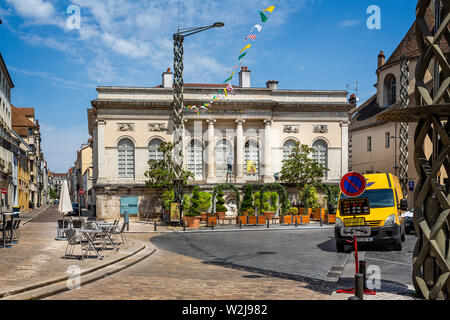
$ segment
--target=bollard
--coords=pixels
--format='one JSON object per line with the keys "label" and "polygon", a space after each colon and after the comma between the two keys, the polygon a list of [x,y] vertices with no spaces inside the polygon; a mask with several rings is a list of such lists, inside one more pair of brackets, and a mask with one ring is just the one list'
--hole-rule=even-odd
{"label": "bollard", "polygon": [[242,220],[240,220],[239,223],[239,228],[242,229]]}
{"label": "bollard", "polygon": [[157,225],[155,220],[154,222],[154,230],[156,233],[157,229]]}
{"label": "bollard", "polygon": [[366,279],[367,274],[366,273],[366,261],[362,260],[360,260],[359,263],[359,271],[363,276],[363,288],[364,290],[367,289],[367,284]]}
{"label": "bollard", "polygon": [[127,210],[125,210],[124,213],[124,223],[128,224],[127,225],[127,231],[129,231],[129,215]]}
{"label": "bollard", "polygon": [[280,226],[281,226],[284,220],[284,216],[281,216],[279,222],[280,222]]}
{"label": "bollard", "polygon": [[359,273],[357,274],[355,274],[355,296],[362,300],[364,299],[364,292],[363,275]]}
{"label": "bollard", "polygon": [[211,224],[211,229],[214,230],[214,219]]}
{"label": "bollard", "polygon": [[270,228],[270,224],[269,226],[270,223],[268,218],[267,221],[267,228]]}
{"label": "bollard", "polygon": [[297,229],[298,225],[298,221],[295,217],[292,219],[295,219],[295,226]]}
{"label": "bollard", "polygon": [[185,221],[182,222],[183,226],[183,231],[186,231],[186,225]]}

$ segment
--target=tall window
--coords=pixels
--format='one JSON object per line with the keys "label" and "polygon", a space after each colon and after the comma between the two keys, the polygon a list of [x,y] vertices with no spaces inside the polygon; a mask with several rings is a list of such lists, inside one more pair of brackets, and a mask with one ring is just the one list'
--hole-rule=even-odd
{"label": "tall window", "polygon": [[164,158],[164,153],[158,150],[160,146],[163,141],[160,139],[152,139],[149,144],[149,159],[152,160],[158,160],[156,161],[163,160]]}
{"label": "tall window", "polygon": [[385,137],[385,146],[386,148],[390,148],[390,132],[386,132]]}
{"label": "tall window", "polygon": [[[327,143],[323,140],[318,140],[313,143],[313,158],[317,163],[321,164],[326,168],[328,168],[328,147]],[[327,178],[327,170],[325,170],[324,173],[324,177]]]}
{"label": "tall window", "polygon": [[296,141],[292,140],[288,140],[284,143],[283,148],[283,160],[288,160],[292,152],[292,151],[296,146]]}
{"label": "tall window", "polygon": [[390,74],[388,75],[387,75],[384,81],[384,102],[385,106],[390,106],[396,103],[396,79],[394,75]]}
{"label": "tall window", "polygon": [[134,178],[134,171],[135,167],[134,160],[135,156],[134,147],[134,142],[126,138],[119,141],[118,146],[118,174],[119,178]]}
{"label": "tall window", "polygon": [[188,171],[194,174],[195,180],[199,181],[203,181],[203,146],[201,141],[197,139],[192,139],[188,145],[187,156],[187,161]]}
{"label": "tall window", "polygon": [[[233,159],[233,151],[231,143],[227,140],[226,139],[222,139],[217,143],[215,151],[216,171],[216,177],[219,178],[226,178],[227,170],[227,157],[231,156]],[[233,170],[234,172],[234,167]]]}
{"label": "tall window", "polygon": [[367,137],[367,151],[370,152],[372,151],[372,139],[369,135],[369,137]]}
{"label": "tall window", "polygon": [[259,176],[259,144],[257,140],[251,139],[245,143],[244,154],[244,171],[246,175],[247,180],[258,180]]}

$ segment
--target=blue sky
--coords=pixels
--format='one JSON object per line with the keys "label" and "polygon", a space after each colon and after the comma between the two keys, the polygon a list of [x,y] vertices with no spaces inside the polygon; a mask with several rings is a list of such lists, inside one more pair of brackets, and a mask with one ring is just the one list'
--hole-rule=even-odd
{"label": "blue sky", "polygon": [[[243,39],[254,25],[260,21],[258,11],[275,4],[278,0],[145,0],[5,0],[0,2],[0,18],[4,21],[0,28],[0,49],[15,84],[12,94],[12,103],[18,107],[34,107],[41,126],[44,152],[51,171],[64,172],[76,161],[76,151],[89,137],[87,126],[87,110],[96,96],[96,87],[104,85],[155,86],[161,84],[161,75],[168,67],[173,68],[173,52],[172,35],[178,26],[187,27],[208,25],[217,21],[223,21],[226,27],[212,30],[187,38],[185,44],[185,82],[222,83],[227,77],[227,70],[236,65],[240,49],[246,44]],[[381,49],[389,56],[414,22],[416,1],[412,0],[393,1],[389,0],[281,0],[243,62],[252,72],[252,86],[265,87],[266,80],[277,80],[281,89],[345,90],[348,83],[352,88],[359,81],[361,103],[375,93],[377,55]],[[369,30],[365,24],[369,16],[366,11],[370,5],[378,5],[381,10],[381,30]],[[66,11],[70,5],[77,5],[81,11],[81,29],[68,30],[66,24],[69,15]]]}

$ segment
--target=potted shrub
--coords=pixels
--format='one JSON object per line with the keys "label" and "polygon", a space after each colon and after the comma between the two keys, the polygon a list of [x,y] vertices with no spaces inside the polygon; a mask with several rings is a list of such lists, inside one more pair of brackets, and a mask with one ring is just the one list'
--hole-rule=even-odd
{"label": "potted shrub", "polygon": [[249,209],[253,209],[253,191],[251,186],[250,185],[246,185],[245,188],[243,200],[241,204],[241,207],[239,215],[243,216],[247,216],[248,215],[248,211]]}
{"label": "potted shrub", "polygon": [[201,221],[206,221],[207,213],[210,209],[212,201],[211,203],[212,194],[208,192],[200,192],[200,205],[201,217]]}
{"label": "potted shrub", "polygon": [[227,211],[228,211],[226,207],[224,206],[225,202],[225,201],[223,198],[224,194],[221,188],[219,191],[217,195],[216,210],[216,216],[220,219],[226,218],[225,217]]}
{"label": "potted shrub", "polygon": [[200,199],[199,188],[195,187],[193,191],[192,197],[188,200],[190,200],[190,204],[187,208],[185,216],[186,217],[187,227],[195,228],[199,228],[200,218],[201,213],[200,208]]}
{"label": "potted shrub", "polygon": [[290,224],[294,222],[294,217],[298,215],[298,209],[294,207],[292,207],[288,210],[287,214],[281,217],[282,221],[282,223],[286,224]]}
{"label": "potted shrub", "polygon": [[264,214],[267,219],[273,219],[274,216],[278,209],[279,196],[278,195],[276,192],[271,192],[273,193],[268,193],[268,197],[270,200],[272,205],[269,204],[268,208],[267,209],[267,205],[265,202],[264,209]]}
{"label": "potted shrub", "polygon": [[325,211],[325,220],[327,224],[335,224],[336,222],[336,215],[335,213],[331,213],[330,215],[330,211],[327,208]]}

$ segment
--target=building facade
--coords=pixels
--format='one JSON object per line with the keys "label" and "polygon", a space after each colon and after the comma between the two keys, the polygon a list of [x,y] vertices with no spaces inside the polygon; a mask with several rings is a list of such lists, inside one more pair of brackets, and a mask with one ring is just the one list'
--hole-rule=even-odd
{"label": "building facade", "polygon": [[[399,177],[400,161],[400,123],[388,123],[378,120],[377,116],[384,112],[400,107],[401,73],[401,57],[405,55],[410,59],[409,68],[409,92],[410,106],[417,105],[415,98],[415,73],[418,60],[420,54],[415,37],[415,23],[411,28],[387,61],[383,51],[378,56],[376,72],[377,76],[377,93],[370,98],[359,107],[352,111],[350,117],[350,170],[365,173],[391,173]],[[408,176],[410,187],[407,196],[410,207],[413,203],[415,186],[417,186],[418,178],[414,163],[414,136],[416,128],[416,123],[410,123],[408,134],[410,138],[408,145],[409,154],[408,161]],[[447,43],[443,40],[441,44],[441,50],[448,55],[450,51]],[[430,27],[434,23],[432,15],[428,11],[426,20]],[[431,154],[432,146],[429,140],[425,145],[425,149],[428,155]],[[441,174],[441,184],[448,177],[444,171]],[[424,82],[428,83],[433,80],[429,73]]]}
{"label": "building facade", "polygon": [[[342,175],[348,171],[348,113],[352,106],[347,102],[347,91],[279,90],[277,81],[269,81],[266,88],[251,88],[250,70],[243,67],[239,74],[240,82],[235,88],[235,94],[216,101],[210,112],[185,112],[184,149],[184,167],[196,176],[190,188],[195,185],[210,191],[216,184],[229,181],[240,187],[246,184],[260,185],[275,181],[274,175],[282,169],[282,160],[289,156],[295,141],[314,147],[313,157],[330,169],[325,177],[326,183],[338,183]],[[92,103],[92,108],[88,110],[89,130],[93,140],[93,180],[96,197],[96,217],[107,219],[117,218],[123,211],[120,204],[135,198],[137,205],[139,218],[147,218],[160,211],[159,195],[148,190],[145,185],[149,159],[161,159],[158,149],[161,142],[173,142],[173,101],[172,74],[169,70],[162,75],[162,85],[154,88],[110,87],[97,87],[98,97]],[[184,105],[200,105],[213,98],[224,85],[204,84],[184,84]],[[232,164],[232,176],[227,175],[227,164]]]}

